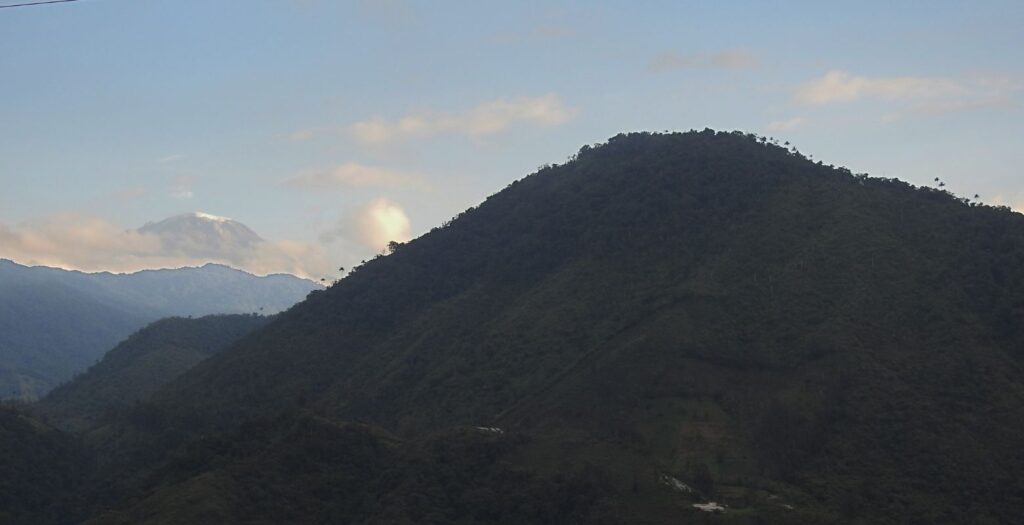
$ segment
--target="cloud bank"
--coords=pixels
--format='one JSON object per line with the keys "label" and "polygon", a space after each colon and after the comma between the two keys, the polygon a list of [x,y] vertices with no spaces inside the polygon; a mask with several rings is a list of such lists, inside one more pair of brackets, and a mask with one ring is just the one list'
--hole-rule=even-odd
{"label": "cloud bank", "polygon": [[208,262],[217,262],[258,274],[287,273],[312,278],[327,274],[331,266],[320,246],[298,241],[271,241],[260,239],[249,243],[213,242],[209,239],[189,238],[187,233],[162,232],[125,229],[102,218],[77,214],[58,214],[38,221],[11,226],[0,224],[0,257],[11,259],[24,264],[49,266],[86,271],[132,272],[152,268],[171,268],[202,265]]}

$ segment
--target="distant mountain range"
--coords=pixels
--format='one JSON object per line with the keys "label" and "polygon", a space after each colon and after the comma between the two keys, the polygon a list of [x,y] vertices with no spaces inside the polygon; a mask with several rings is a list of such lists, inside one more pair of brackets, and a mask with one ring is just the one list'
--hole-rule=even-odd
{"label": "distant mountain range", "polygon": [[156,319],[173,316],[187,317],[223,313],[253,313],[272,314],[282,311],[320,287],[317,283],[285,274],[258,276],[217,264],[175,269],[147,270],[129,274],[87,273],[40,266],[25,266],[0,258],[0,397],[33,399],[86,368],[128,335]]}

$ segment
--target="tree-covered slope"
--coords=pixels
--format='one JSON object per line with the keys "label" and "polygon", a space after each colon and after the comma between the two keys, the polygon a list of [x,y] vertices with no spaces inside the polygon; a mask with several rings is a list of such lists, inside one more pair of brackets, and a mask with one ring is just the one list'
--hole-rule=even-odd
{"label": "tree-covered slope", "polygon": [[88,469],[88,454],[74,438],[40,422],[18,408],[0,404],[0,523],[34,525],[45,523],[68,523],[69,518],[82,504],[76,498]]}
{"label": "tree-covered slope", "polygon": [[168,318],[157,321],[137,332],[108,352],[101,361],[73,379],[50,392],[45,398],[35,405],[35,409],[63,427],[84,430],[93,427],[103,417],[112,417],[147,399],[156,390],[193,366],[237,341],[267,322],[267,318],[254,315],[216,315],[197,318]]}
{"label": "tree-covered slope", "polygon": [[163,468],[142,499],[118,510],[99,513],[88,524],[240,523],[263,524],[292,523],[440,524],[451,523],[559,524],[574,523],[600,524],[618,522],[601,501],[611,491],[604,480],[588,471],[547,476],[528,472],[517,466],[516,455],[524,441],[481,429],[461,428],[415,440],[402,440],[369,426],[339,422],[302,412],[277,418],[254,421],[229,434],[192,443],[187,452]]}
{"label": "tree-covered slope", "polygon": [[681,473],[707,470],[730,495],[772,483],[843,515],[895,520],[1024,519],[1021,482],[1024,391],[1020,363],[1024,346],[1024,217],[1006,210],[974,205],[941,191],[851,174],[747,135],[708,132],[624,135],[582,152],[565,165],[541,169],[441,227],[359,268],[331,289],[315,294],[252,338],[183,375],[156,396],[161,405],[202,429],[308,404],[334,417],[371,422],[408,437],[456,425],[494,425],[584,443],[560,461],[591,461],[594,454],[620,458],[628,467],[607,467],[624,479],[635,469]]}

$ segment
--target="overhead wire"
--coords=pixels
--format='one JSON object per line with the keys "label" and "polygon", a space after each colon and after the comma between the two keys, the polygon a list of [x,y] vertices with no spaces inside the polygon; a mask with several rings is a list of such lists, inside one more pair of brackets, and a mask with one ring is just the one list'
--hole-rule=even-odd
{"label": "overhead wire", "polygon": [[29,2],[16,4],[0,5],[0,9],[8,8],[25,7],[41,5],[50,4],[64,3],[75,2],[79,0],[41,0],[43,1]]}

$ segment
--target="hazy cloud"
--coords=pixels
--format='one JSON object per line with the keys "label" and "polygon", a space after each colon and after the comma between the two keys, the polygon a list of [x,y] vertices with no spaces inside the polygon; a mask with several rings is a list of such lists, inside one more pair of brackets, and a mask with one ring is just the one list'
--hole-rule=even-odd
{"label": "hazy cloud", "polygon": [[353,188],[417,189],[428,189],[429,185],[424,177],[415,173],[370,166],[349,162],[327,170],[306,173],[289,178],[283,184],[287,186],[310,189]]}
{"label": "hazy cloud", "polygon": [[190,199],[194,196],[192,188],[194,181],[193,177],[181,175],[172,178],[170,184],[170,195],[175,198],[180,199]]}
{"label": "hazy cloud", "polygon": [[792,118],[770,122],[767,126],[768,131],[788,131],[796,129],[806,124],[807,120],[802,117],[792,117]]}
{"label": "hazy cloud", "polygon": [[481,104],[467,111],[456,113],[426,111],[415,113],[393,120],[378,117],[355,123],[350,128],[351,135],[361,142],[370,144],[387,142],[409,137],[428,137],[446,134],[456,134],[476,138],[501,132],[517,123],[526,123],[543,126],[554,126],[570,120],[575,111],[566,107],[557,95],[553,93],[538,97],[501,98]]}
{"label": "hazy cloud", "polygon": [[853,75],[845,71],[831,70],[821,77],[797,86],[795,95],[798,102],[810,105],[821,105],[835,103],[851,102],[867,98],[877,98],[885,100],[938,98],[967,94],[967,88],[959,82],[946,78],[918,77],[908,76],[871,78]]}
{"label": "hazy cloud", "polygon": [[286,135],[286,140],[293,142],[299,142],[311,140],[317,136],[319,130],[315,128],[309,128],[305,129],[297,130]]}
{"label": "hazy cloud", "polygon": [[[87,271],[131,272],[151,268],[171,268],[202,265],[208,262],[218,262],[259,274],[283,272],[314,278],[327,274],[331,267],[322,249],[317,245],[296,241],[261,241],[247,245],[221,244],[215,253],[210,253],[208,239],[196,240],[192,243],[180,238],[168,239],[165,234],[145,233],[132,229],[125,229],[99,217],[76,214],[58,214],[38,221],[11,226],[0,224],[0,257],[11,259],[24,264],[52,266]],[[192,244],[204,248],[194,253],[186,248]]]}
{"label": "hazy cloud", "polygon": [[169,163],[178,161],[183,159],[186,157],[182,154],[173,154],[157,159],[157,163]]}
{"label": "hazy cloud", "polygon": [[650,70],[657,72],[663,72],[676,70],[697,69],[748,69],[757,66],[758,62],[754,54],[747,50],[741,49],[725,49],[714,52],[682,54],[674,52],[667,52],[659,55],[650,63]]}

